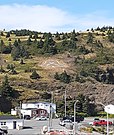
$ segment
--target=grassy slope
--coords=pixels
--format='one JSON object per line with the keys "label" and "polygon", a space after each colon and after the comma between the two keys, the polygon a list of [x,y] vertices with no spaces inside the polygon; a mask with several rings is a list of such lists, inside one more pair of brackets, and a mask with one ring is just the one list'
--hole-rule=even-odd
{"label": "grassy slope", "polygon": [[[10,81],[21,81],[19,82],[25,81],[29,82],[30,81],[34,81],[30,79],[30,74],[32,73],[25,73],[24,70],[28,68],[35,69],[36,69],[36,70],[42,78],[39,80],[40,82],[44,81],[45,82],[49,82],[53,80],[51,76],[49,75],[53,72],[52,71],[48,69],[44,69],[38,65],[42,62],[42,60],[46,58],[42,57],[32,57],[34,58],[24,60],[25,64],[22,65],[18,62],[20,61],[12,61],[11,55],[8,54],[4,55],[2,53],[1,58],[4,59],[6,61],[3,66],[6,69],[7,64],[10,63],[11,65],[11,63],[15,65],[16,69],[16,71],[19,73],[15,75],[8,75]],[[30,98],[31,97],[36,97],[39,95],[35,93],[39,91],[37,89],[37,91],[33,89],[29,89],[25,87],[19,86],[14,86],[17,90],[22,91],[22,96],[21,94],[20,99],[24,99],[28,98],[28,94]],[[95,34],[95,39],[98,40],[100,40],[106,48],[111,48],[111,49],[113,53],[113,44],[108,42],[108,40],[107,42],[105,35],[104,37],[100,35],[96,36]],[[87,44],[86,44],[85,40],[87,36],[88,32],[84,32],[82,37],[80,37],[78,43],[81,45],[83,45],[88,48],[90,48],[92,47]],[[28,36],[19,36],[17,37],[13,34],[11,34],[10,39],[11,37],[11,42],[12,44],[15,40],[16,39],[20,39],[22,41],[27,40]],[[95,52],[91,54],[88,54],[84,56],[86,60],[87,59],[94,58],[96,57],[97,50],[95,50]],[[5,42],[3,43],[8,44],[9,40],[4,37],[6,36],[1,36],[1,39]],[[5,74],[0,74],[0,81],[1,83]],[[81,67],[76,66],[79,68]],[[95,49],[95,47],[92,48]]]}

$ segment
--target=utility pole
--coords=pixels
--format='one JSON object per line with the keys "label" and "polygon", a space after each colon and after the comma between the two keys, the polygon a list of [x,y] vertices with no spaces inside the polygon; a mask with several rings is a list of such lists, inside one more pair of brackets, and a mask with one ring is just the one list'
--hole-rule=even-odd
{"label": "utility pole", "polygon": [[18,111],[19,111],[19,114],[20,120],[22,116],[21,115],[22,103],[20,100]]}
{"label": "utility pole", "polygon": [[53,97],[53,93],[52,91],[51,96],[49,107],[49,127],[52,127],[52,114],[53,116],[52,107]]}
{"label": "utility pole", "polygon": [[51,93],[52,99],[51,97],[52,101],[50,102],[54,103],[54,92]]}
{"label": "utility pole", "polygon": [[52,104],[50,103],[49,109],[50,107],[49,114],[49,127],[52,127]]}
{"label": "utility pole", "polygon": [[65,94],[64,99],[65,97],[64,101],[65,99],[65,118],[66,116],[66,91],[65,89]]}

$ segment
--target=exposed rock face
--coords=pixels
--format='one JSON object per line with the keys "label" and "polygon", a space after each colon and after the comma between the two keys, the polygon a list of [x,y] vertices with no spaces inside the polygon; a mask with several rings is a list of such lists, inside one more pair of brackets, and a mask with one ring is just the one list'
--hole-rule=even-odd
{"label": "exposed rock face", "polygon": [[65,89],[67,93],[67,96],[72,98],[72,99],[76,98],[79,93],[83,93],[83,94],[88,96],[92,99],[93,97],[95,100],[95,102],[101,102],[105,104],[109,104],[110,103],[114,104],[114,85],[104,84],[94,81],[95,82],[87,82],[83,83],[73,82],[69,84],[66,84],[55,81],[49,83],[47,82],[42,82],[37,81],[33,82],[11,82],[11,85],[15,85],[22,86],[28,88],[34,89],[35,90],[39,90],[37,91],[42,92],[44,90],[49,92],[53,92],[54,96],[55,96],[56,100],[61,99],[64,95]]}

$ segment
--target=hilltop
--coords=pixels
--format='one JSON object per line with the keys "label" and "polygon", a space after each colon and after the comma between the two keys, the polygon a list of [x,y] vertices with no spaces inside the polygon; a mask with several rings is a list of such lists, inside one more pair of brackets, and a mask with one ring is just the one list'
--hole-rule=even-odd
{"label": "hilltop", "polygon": [[[76,33],[74,29],[71,33],[57,33],[53,34],[49,33],[43,33],[34,31],[26,30],[12,30],[8,32],[1,31],[0,36],[0,62],[1,68],[0,81],[1,85],[5,75],[7,74],[10,84],[15,90],[19,92],[20,96],[18,97],[16,102],[13,102],[13,106],[17,105],[20,101],[24,102],[29,101],[37,101],[48,100],[51,94],[53,97],[54,102],[63,101],[65,89],[67,93],[67,99],[74,101],[80,93],[84,95],[84,96],[88,96],[92,101],[97,102],[101,102],[105,104],[110,103],[114,103],[114,50],[114,27],[106,27],[98,28],[85,31],[86,32],[77,32]],[[40,76],[35,79],[30,77],[34,71]]]}

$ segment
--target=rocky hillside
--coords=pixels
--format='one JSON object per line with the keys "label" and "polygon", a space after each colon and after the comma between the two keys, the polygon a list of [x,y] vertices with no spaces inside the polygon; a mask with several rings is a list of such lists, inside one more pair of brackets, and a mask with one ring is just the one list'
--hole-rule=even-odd
{"label": "rocky hillside", "polygon": [[[35,32],[27,31],[23,34],[24,31],[19,31],[1,32],[0,39],[1,37],[0,50],[1,54],[0,55],[0,62],[1,68],[0,81],[1,85],[5,75],[7,74],[9,79],[10,85],[18,91],[19,91],[20,95],[17,100],[20,101],[20,100],[24,102],[27,101],[45,100],[44,93],[51,93],[53,97],[54,103],[62,99],[63,101],[65,89],[67,93],[67,98],[74,101],[81,92],[84,96],[89,96],[92,101],[95,100],[95,102],[101,102],[105,104],[111,103],[114,104],[114,56],[113,27],[105,27],[101,28],[98,28],[94,30],[88,30],[85,32],[76,32],[74,31],[70,33],[61,33],[51,34],[51,37],[46,37],[46,33],[39,33]],[[32,79],[30,76],[34,70],[37,72],[40,77],[36,79]],[[67,74],[70,79],[67,83],[62,76],[64,72]],[[55,76],[56,72],[59,76],[58,80]],[[13,69],[11,68],[13,64]]]}

